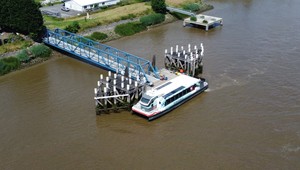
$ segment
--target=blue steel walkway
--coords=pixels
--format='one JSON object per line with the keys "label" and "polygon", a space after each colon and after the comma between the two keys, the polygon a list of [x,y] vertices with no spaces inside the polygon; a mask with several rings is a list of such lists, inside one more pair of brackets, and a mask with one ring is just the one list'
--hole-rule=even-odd
{"label": "blue steel walkway", "polygon": [[151,62],[147,60],[133,55],[109,46],[96,42],[75,34],[69,32],[61,29],[55,29],[54,31],[48,30],[46,35],[43,40],[45,44],[52,46],[67,52],[78,57],[83,60],[94,64],[105,69],[118,73],[124,74],[127,67],[130,76],[135,78],[137,81],[141,81],[145,80],[147,83],[151,83],[159,78],[159,74],[157,70],[153,67]]}

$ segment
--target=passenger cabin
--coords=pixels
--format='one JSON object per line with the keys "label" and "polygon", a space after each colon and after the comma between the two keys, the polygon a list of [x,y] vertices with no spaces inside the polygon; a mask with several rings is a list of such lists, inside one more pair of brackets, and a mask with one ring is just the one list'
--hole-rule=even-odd
{"label": "passenger cabin", "polygon": [[143,113],[144,111],[147,117],[147,113],[152,114],[156,114],[153,112],[159,112],[169,108],[180,102],[186,98],[188,98],[193,91],[197,91],[203,88],[204,88],[206,82],[200,80],[186,75],[181,75],[177,77],[153,89],[146,92],[142,97],[139,103],[140,104],[140,108]]}

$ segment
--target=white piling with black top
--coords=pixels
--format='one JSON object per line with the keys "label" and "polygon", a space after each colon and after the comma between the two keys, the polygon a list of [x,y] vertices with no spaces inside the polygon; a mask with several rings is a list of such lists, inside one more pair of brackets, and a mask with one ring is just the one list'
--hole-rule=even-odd
{"label": "white piling with black top", "polygon": [[191,76],[198,77],[202,72],[203,66],[202,62],[204,49],[202,42],[198,48],[195,44],[193,48],[192,47],[191,43],[187,45],[187,49],[184,49],[183,45],[182,47],[181,45],[181,50],[178,50],[178,45],[176,45],[176,49],[174,53],[173,51],[173,47],[169,48],[172,50],[169,54],[167,50],[165,50],[165,66],[168,70],[172,70],[172,71],[184,73]]}
{"label": "white piling with black top", "polygon": [[[138,75],[135,80],[131,73],[128,73],[128,77],[126,77],[117,73],[112,74],[110,71],[105,79],[102,73],[99,77],[99,81],[97,81],[97,88],[94,89],[96,108],[96,113],[98,114],[102,113],[106,113],[110,111],[116,111],[122,109],[128,109],[139,100],[142,94],[144,87],[146,86],[145,81],[145,77],[140,78]],[[139,80],[142,79],[142,81]]]}
{"label": "white piling with black top", "polygon": [[[98,88],[94,88],[94,93],[96,98],[98,93]],[[96,107],[98,104],[98,102],[96,100],[95,103]],[[99,82],[99,81],[98,80],[98,82]],[[98,85],[98,87],[99,87],[99,86]]]}

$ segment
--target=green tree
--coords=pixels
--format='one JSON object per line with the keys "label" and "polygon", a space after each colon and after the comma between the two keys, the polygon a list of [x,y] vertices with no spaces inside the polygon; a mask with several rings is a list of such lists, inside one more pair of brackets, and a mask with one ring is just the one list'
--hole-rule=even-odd
{"label": "green tree", "polygon": [[166,5],[165,0],[151,0],[151,4],[153,11],[157,12],[155,13],[160,13],[165,14],[167,10],[166,7]]}
{"label": "green tree", "polygon": [[26,35],[30,35],[33,39],[37,40],[42,37],[44,29],[46,28],[43,26],[43,18],[41,13],[36,3],[32,0],[8,0],[10,1],[1,0],[0,3],[0,29],[5,30],[3,31],[18,32]]}
{"label": "green tree", "polygon": [[190,19],[192,21],[197,21],[197,18],[195,16],[191,16]]}

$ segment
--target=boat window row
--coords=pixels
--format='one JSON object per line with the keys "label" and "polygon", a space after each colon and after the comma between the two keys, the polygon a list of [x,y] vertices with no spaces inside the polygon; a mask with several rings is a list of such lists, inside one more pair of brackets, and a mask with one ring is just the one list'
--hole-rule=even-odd
{"label": "boat window row", "polygon": [[183,90],[170,98],[166,100],[165,105],[166,106],[171,103],[175,101],[181,97],[187,94],[195,89],[196,85],[194,85],[190,87]]}

